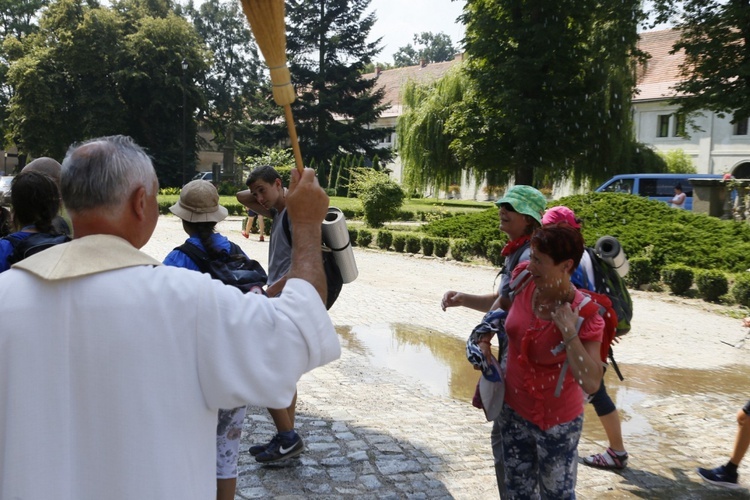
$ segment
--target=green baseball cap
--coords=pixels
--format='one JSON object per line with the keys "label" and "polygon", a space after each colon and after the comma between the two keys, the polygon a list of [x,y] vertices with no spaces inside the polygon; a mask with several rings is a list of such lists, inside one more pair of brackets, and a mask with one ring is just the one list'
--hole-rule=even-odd
{"label": "green baseball cap", "polygon": [[531,216],[541,224],[542,222],[542,216],[547,205],[547,201],[545,197],[539,190],[527,185],[517,185],[509,189],[504,196],[495,202],[498,207],[502,204],[506,203],[512,206],[515,211],[519,213]]}

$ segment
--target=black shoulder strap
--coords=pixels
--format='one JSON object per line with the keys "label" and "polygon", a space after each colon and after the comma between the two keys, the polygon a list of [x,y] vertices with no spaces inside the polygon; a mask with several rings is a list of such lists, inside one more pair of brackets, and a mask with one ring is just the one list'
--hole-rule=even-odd
{"label": "black shoulder strap", "polygon": [[186,242],[174,249],[179,250],[189,257],[196,265],[202,273],[211,274],[209,263],[210,260],[208,254],[203,250],[190,242]]}
{"label": "black shoulder strap", "polygon": [[282,217],[282,223],[283,229],[287,239],[290,246],[292,245],[292,237],[290,225],[288,218],[288,214],[285,210],[284,213]]}

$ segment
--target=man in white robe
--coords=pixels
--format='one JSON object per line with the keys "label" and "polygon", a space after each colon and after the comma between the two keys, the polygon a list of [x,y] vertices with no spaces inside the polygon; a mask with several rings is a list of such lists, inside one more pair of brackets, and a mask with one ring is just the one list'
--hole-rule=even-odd
{"label": "man in white robe", "polygon": [[263,407],[288,407],[301,374],[340,357],[339,341],[322,301],[326,294],[320,251],[321,225],[329,202],[309,168],[301,176],[294,172],[286,203],[295,228],[292,276],[281,297],[272,299],[238,291],[201,273],[165,266],[138,250],[152,235],[158,218],[158,182],[149,157],[128,138],[117,136],[92,140],[71,148],[63,164],[62,194],[73,223],[75,239],[26,259],[0,276],[0,498],[80,500],[123,499],[215,499],[215,440],[218,409],[250,404]]}

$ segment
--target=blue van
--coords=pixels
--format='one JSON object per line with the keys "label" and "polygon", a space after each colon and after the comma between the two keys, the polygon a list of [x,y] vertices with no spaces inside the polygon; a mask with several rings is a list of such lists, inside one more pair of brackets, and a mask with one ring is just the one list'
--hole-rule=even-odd
{"label": "blue van", "polygon": [[643,174],[625,174],[615,176],[597,188],[595,192],[617,192],[637,195],[665,202],[670,203],[674,195],[674,187],[679,183],[686,195],[685,210],[692,210],[693,188],[689,179],[722,179],[722,174],[684,174],[662,173],[645,173]]}

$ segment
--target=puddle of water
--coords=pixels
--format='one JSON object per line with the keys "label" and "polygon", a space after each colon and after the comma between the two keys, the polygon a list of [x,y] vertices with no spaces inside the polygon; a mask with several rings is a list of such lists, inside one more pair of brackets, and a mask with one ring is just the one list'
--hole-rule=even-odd
{"label": "puddle of water", "polygon": [[[465,355],[465,341],[440,332],[406,324],[378,324],[374,325],[337,328],[344,347],[368,357],[373,365],[394,370],[418,382],[437,395],[470,402],[480,375],[467,361]],[[620,382],[613,370],[609,369],[605,379],[608,391],[621,414],[623,434],[627,439],[636,438],[649,439],[663,434],[664,430],[654,429],[636,409],[655,396],[710,394],[714,393],[736,396],[738,401],[746,401],[744,389],[750,376],[750,366],[734,366],[719,370],[699,370],[664,368],[642,365],[625,365],[620,363],[619,367],[626,380]],[[606,437],[592,406],[586,404],[584,430],[585,434],[592,439],[606,441]]]}

